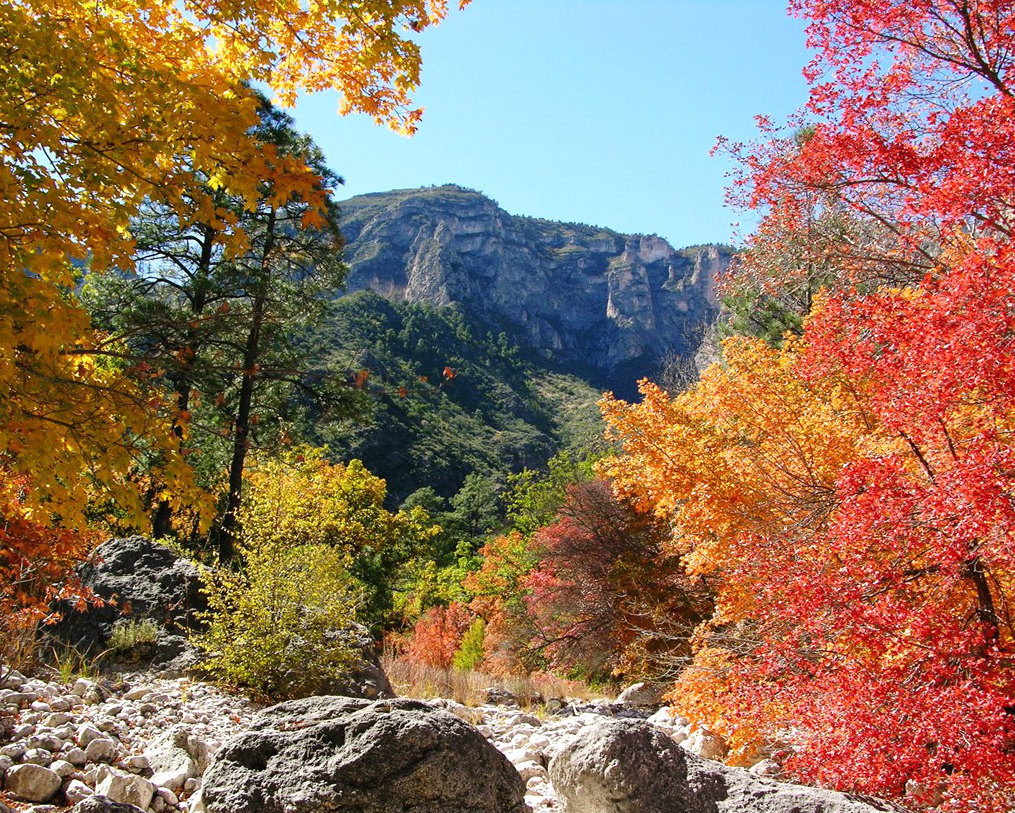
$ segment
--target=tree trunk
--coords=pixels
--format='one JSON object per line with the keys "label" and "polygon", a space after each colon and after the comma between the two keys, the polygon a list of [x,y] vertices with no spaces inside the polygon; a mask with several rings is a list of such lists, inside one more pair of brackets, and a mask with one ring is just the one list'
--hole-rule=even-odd
{"label": "tree trunk", "polygon": [[275,212],[272,208],[268,218],[265,241],[260,264],[258,286],[252,303],[251,320],[244,351],[241,389],[235,415],[233,449],[229,472],[229,485],[227,507],[219,532],[218,542],[220,562],[228,562],[233,557],[241,497],[243,470],[249,446],[249,434],[251,410],[260,354],[260,337],[270,278],[269,261],[274,242]]}
{"label": "tree trunk", "polygon": [[[216,232],[211,226],[204,225],[200,257],[195,275],[194,296],[191,309],[195,317],[201,317],[207,300],[212,253],[214,247]],[[190,326],[187,333],[187,346],[194,351],[194,355],[186,355],[182,358],[175,385],[176,405],[179,413],[187,412],[193,387],[192,361],[197,355],[196,329]],[[170,501],[162,498],[158,503],[151,518],[152,532],[153,539],[171,535],[172,511]],[[182,451],[184,436],[181,418],[177,417],[173,423],[173,432]]]}

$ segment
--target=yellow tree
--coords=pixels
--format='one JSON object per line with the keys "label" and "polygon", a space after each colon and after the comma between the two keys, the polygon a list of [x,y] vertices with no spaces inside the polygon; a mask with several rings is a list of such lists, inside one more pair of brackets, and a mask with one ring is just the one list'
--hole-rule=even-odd
{"label": "yellow tree", "polygon": [[[94,355],[95,338],[72,296],[78,270],[87,262],[94,271],[131,265],[130,219],[145,198],[175,207],[187,221],[227,225],[230,214],[218,208],[200,178],[245,198],[253,206],[266,178],[280,203],[298,195],[310,204],[311,222],[325,198],[317,177],[298,157],[278,155],[253,141],[257,102],[247,83],[267,83],[283,103],[292,102],[298,91],[334,88],[342,93],[340,112],[360,111],[407,134],[415,129],[422,111],[412,108],[411,95],[419,82],[420,54],[412,35],[446,17],[448,0],[183,0],[1,0],[0,5],[0,303],[0,462],[11,471],[31,474],[32,489],[5,503],[27,513],[80,524],[86,499],[82,470],[134,514],[139,506],[122,476],[140,451],[136,437],[163,448],[169,470],[184,470],[166,424],[152,418],[154,404],[137,377]],[[243,235],[234,231],[234,250],[243,247]]]}

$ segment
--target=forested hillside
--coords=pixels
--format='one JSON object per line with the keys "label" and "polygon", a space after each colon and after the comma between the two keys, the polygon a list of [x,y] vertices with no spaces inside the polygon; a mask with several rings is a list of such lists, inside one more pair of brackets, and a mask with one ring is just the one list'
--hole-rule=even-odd
{"label": "forested hillside", "polygon": [[316,434],[341,459],[358,458],[387,481],[389,497],[397,503],[419,488],[430,487],[443,497],[452,497],[471,473],[502,487],[511,473],[544,467],[548,459],[560,451],[580,452],[604,447],[603,426],[596,403],[601,393],[582,379],[563,372],[528,348],[521,348],[504,333],[494,334],[459,305],[439,307],[430,304],[388,300],[364,290],[334,300],[320,326],[306,340],[308,348],[324,349],[323,366],[343,370],[369,395],[366,415],[336,425],[320,426]]}

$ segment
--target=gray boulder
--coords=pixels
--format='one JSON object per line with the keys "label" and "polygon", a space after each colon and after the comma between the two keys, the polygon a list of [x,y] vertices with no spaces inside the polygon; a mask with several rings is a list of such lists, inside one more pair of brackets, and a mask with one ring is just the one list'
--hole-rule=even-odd
{"label": "gray boulder", "polygon": [[[108,603],[103,606],[91,606],[82,612],[70,607],[63,607],[63,618],[50,632],[80,649],[96,651],[105,648],[115,622],[121,619],[151,619],[167,629],[183,629],[196,623],[196,615],[207,608],[207,600],[202,590],[200,572],[195,564],[178,556],[167,548],[141,536],[113,538],[98,546],[89,561],[79,567],[78,572],[83,584]],[[167,660],[180,654],[174,650],[180,641],[165,641],[154,645],[152,655]],[[169,651],[160,653],[155,650],[168,646]]]}
{"label": "gray boulder", "polygon": [[14,766],[7,771],[4,784],[6,790],[18,798],[30,802],[45,802],[49,800],[60,790],[62,783],[62,778],[54,771],[46,767],[34,764],[23,764]]}
{"label": "gray boulder", "polygon": [[880,813],[891,809],[876,802],[826,790],[780,783],[753,775],[748,771],[701,759],[685,751],[664,734],[642,720],[618,719],[600,722],[582,729],[571,742],[558,749],[549,763],[550,778],[565,813]]}
{"label": "gray boulder", "polygon": [[122,803],[101,795],[93,795],[79,802],[70,809],[69,813],[146,813],[142,809],[128,803]]}
{"label": "gray boulder", "polygon": [[249,729],[221,747],[203,779],[203,802],[205,813],[385,813],[396,810],[406,813],[525,813],[525,784],[508,760],[473,727],[453,715],[422,702],[405,699],[379,701],[329,696],[290,701],[267,709],[255,717]]}

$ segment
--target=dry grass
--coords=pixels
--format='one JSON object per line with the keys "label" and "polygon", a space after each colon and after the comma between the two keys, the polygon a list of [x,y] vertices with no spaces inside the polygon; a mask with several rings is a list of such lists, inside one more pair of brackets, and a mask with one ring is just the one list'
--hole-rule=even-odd
{"label": "dry grass", "polygon": [[383,668],[398,695],[421,699],[448,698],[468,706],[476,706],[485,704],[488,690],[497,689],[510,692],[516,696],[521,707],[527,709],[541,705],[551,698],[586,700],[602,698],[606,696],[603,692],[594,690],[580,682],[565,680],[549,674],[539,673],[527,676],[498,676],[478,671],[463,671],[422,666],[403,657],[385,653],[381,659]]}

